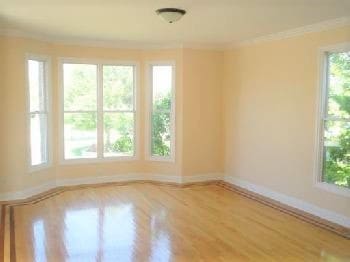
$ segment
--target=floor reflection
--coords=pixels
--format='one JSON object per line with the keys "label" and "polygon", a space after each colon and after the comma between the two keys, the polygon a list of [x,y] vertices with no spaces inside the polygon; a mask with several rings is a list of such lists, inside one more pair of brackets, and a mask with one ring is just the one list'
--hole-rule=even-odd
{"label": "floor reflection", "polygon": [[66,212],[64,220],[65,227],[64,234],[65,244],[67,255],[67,261],[72,261],[76,262],[80,261],[84,262],[95,261],[98,254],[99,244],[99,221],[98,223],[99,215],[98,208],[90,208],[92,209],[76,210],[71,210]]}
{"label": "floor reflection", "polygon": [[46,241],[44,223],[42,219],[39,220],[37,220],[32,224],[33,236],[33,241],[34,253],[35,261],[38,262],[47,262],[46,255],[45,245]]}
{"label": "floor reflection", "polygon": [[112,206],[104,208],[103,229],[103,248],[102,261],[123,261],[128,262],[133,260],[133,254],[135,246],[134,240],[135,242],[136,229],[134,221],[134,217],[133,206],[129,204],[118,206]]}
{"label": "floor reflection", "polygon": [[[116,187],[104,187],[69,191],[40,201],[8,208],[9,214],[5,213],[5,239],[4,248],[5,261],[67,262],[91,261],[104,262],[129,262],[133,261],[158,262],[183,261],[215,261],[220,260],[231,261],[233,256],[242,261],[253,261],[268,260],[279,261],[284,257],[290,260],[297,260],[303,258],[307,261],[349,261],[349,240],[299,221],[286,215],[237,195],[231,196],[231,192],[221,193],[216,186],[207,186],[191,188],[165,188],[153,185],[138,184]],[[227,205],[228,209],[220,209],[214,205],[218,202]],[[206,205],[199,205],[199,201],[205,201]],[[242,240],[242,235],[252,237]],[[212,197],[218,197],[217,201],[212,201]],[[214,223],[218,218],[220,223]],[[258,219],[262,223],[255,223]],[[270,220],[273,215],[276,219]],[[290,227],[297,228],[291,231]],[[228,206],[233,201],[234,205]]]}
{"label": "floor reflection", "polygon": [[165,262],[170,261],[171,252],[171,248],[169,234],[166,228],[167,219],[166,214],[167,216],[167,212],[163,209],[163,210],[155,215],[152,216],[151,223],[151,261],[155,262],[160,261]]}
{"label": "floor reflection", "polygon": [[94,261],[98,260],[105,261],[122,261],[128,262],[133,260],[133,255],[135,246],[136,228],[134,220],[134,209],[132,204],[124,204],[116,206],[109,206],[102,208],[92,208],[80,210],[70,210],[66,212],[64,222],[64,231],[65,247],[67,255],[67,261]]}

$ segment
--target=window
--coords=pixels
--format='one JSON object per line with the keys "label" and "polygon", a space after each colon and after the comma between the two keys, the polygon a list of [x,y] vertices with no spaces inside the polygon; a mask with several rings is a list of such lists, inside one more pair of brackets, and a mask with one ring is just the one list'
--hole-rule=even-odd
{"label": "window", "polygon": [[27,95],[28,103],[28,115],[29,137],[29,153],[30,157],[29,164],[31,170],[35,170],[49,165],[50,160],[49,149],[49,102],[48,79],[48,58],[32,56],[27,56],[26,61],[27,85],[28,90]]}
{"label": "window", "polygon": [[174,129],[175,120],[174,82],[174,76],[175,66],[170,63],[153,63],[149,65],[150,73],[150,114],[149,118],[150,120],[149,133],[150,145],[148,148],[148,154],[151,160],[174,160],[174,149],[175,134]]}
{"label": "window", "polygon": [[321,115],[321,141],[320,166],[319,170],[321,171],[320,180],[325,183],[335,185],[340,188],[350,188],[350,49],[347,51],[329,51],[324,54],[323,82],[324,90],[322,100]]}
{"label": "window", "polygon": [[63,151],[65,160],[84,159],[102,159],[129,158],[135,156],[135,124],[136,120],[135,99],[135,65],[129,64],[103,64],[63,62],[63,118],[64,128]]}

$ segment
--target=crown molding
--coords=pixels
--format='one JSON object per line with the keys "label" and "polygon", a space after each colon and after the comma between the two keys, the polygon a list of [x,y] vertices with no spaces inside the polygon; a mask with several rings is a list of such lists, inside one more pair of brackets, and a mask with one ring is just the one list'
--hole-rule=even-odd
{"label": "crown molding", "polygon": [[285,39],[300,36],[305,34],[325,31],[341,27],[350,25],[350,16],[333,19],[309,25],[288,30],[266,35],[241,41],[226,43],[175,43],[171,44],[167,43],[162,44],[160,43],[138,42],[124,41],[100,40],[94,39],[87,39],[72,37],[65,37],[63,38],[50,36],[42,34],[29,32],[13,29],[0,28],[0,36],[5,36],[25,38],[42,41],[53,44],[72,45],[77,46],[96,47],[122,49],[145,50],[174,49],[187,49],[223,51],[260,43]]}
{"label": "crown molding", "polygon": [[203,50],[221,51],[227,50],[226,49],[226,45],[221,43],[222,44],[218,43],[185,43],[181,46],[185,49]]}
{"label": "crown molding", "polygon": [[28,32],[20,30],[12,29],[0,28],[0,36],[15,37],[37,40],[53,44],[72,45],[76,46],[95,47],[109,48],[120,49],[145,50],[168,49],[174,49],[183,48],[183,45],[179,43],[169,44],[150,43],[144,42],[118,41],[107,40],[87,39],[72,37],[55,37],[47,35],[36,33]]}
{"label": "crown molding", "polygon": [[185,43],[187,44],[180,43],[166,44],[148,43],[124,41],[119,41],[86,39],[76,38],[73,37],[69,38],[62,38],[50,36],[45,35],[36,33],[32,33],[19,30],[9,29],[0,29],[0,36],[16,37],[37,40],[53,44],[72,45],[76,46],[95,47],[109,48],[120,49],[143,50],[175,49],[185,49],[212,50],[216,50],[221,51],[225,49],[225,45],[221,44],[205,43]]}
{"label": "crown molding", "polygon": [[341,27],[350,25],[350,17],[343,17],[334,19],[321,22],[301,27],[296,28],[267,35],[232,43],[226,46],[226,49],[230,49],[237,48],[244,46],[252,45],[260,43],[273,41],[280,40],[300,36],[305,34],[325,31]]}

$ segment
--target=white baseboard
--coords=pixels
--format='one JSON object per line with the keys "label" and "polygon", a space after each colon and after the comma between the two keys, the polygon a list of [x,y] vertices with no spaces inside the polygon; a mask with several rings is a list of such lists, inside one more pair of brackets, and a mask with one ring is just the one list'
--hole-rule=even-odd
{"label": "white baseboard", "polygon": [[60,179],[20,191],[9,192],[0,194],[0,201],[9,201],[23,199],[45,192],[56,187],[103,183],[114,182],[139,181],[144,180],[160,182],[168,182],[181,184],[188,183],[201,182],[217,180],[222,180],[266,197],[270,198],[279,202],[335,223],[350,228],[350,218],[332,211],[322,208],[304,201],[269,189],[232,176],[225,176],[221,173],[215,173],[201,174],[190,176],[182,176],[162,174],[146,173],[127,173],[129,174],[93,177],[88,177],[72,179]]}
{"label": "white baseboard", "polygon": [[232,176],[225,176],[224,181],[248,190],[250,191],[269,198],[289,206],[300,210],[319,217],[337,224],[350,228],[350,218],[338,213],[325,209],[321,208],[317,206],[296,198],[271,190],[268,188],[254,184],[244,180],[242,180]]}
{"label": "white baseboard", "polygon": [[222,174],[224,173],[208,173],[204,174],[200,174],[191,176],[182,176],[182,183],[188,183],[203,182],[217,180],[223,180],[224,175]]}
{"label": "white baseboard", "polygon": [[0,201],[9,201],[25,199],[30,197],[44,192],[54,188],[57,186],[54,180],[46,183],[33,187],[20,191],[18,191],[8,192],[0,194]]}
{"label": "white baseboard", "polygon": [[208,174],[189,176],[185,177],[174,175],[161,174],[147,173],[129,173],[127,174],[113,175],[107,176],[85,177],[81,178],[67,179],[59,179],[34,187],[26,189],[22,191],[17,191],[4,193],[0,194],[0,201],[10,201],[24,199],[47,191],[56,187],[65,186],[71,186],[89,184],[95,184],[113,182],[117,182],[138,181],[145,180],[159,182],[178,183],[178,184],[194,182],[199,182],[215,180],[220,180],[223,178],[223,174]]}
{"label": "white baseboard", "polygon": [[62,179],[56,180],[56,186],[69,186],[89,184],[97,184],[102,183],[119,182],[136,181],[145,180],[163,182],[181,183],[181,176],[146,173],[127,173],[129,174],[113,175],[108,176],[86,177],[74,179]]}

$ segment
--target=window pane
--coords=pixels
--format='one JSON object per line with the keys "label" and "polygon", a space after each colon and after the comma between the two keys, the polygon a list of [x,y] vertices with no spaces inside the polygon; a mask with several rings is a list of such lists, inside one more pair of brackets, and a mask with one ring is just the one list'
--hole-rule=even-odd
{"label": "window pane", "polygon": [[96,111],[97,89],[97,65],[81,64],[63,64],[64,78],[64,111]]}
{"label": "window pane", "polygon": [[65,159],[84,158],[97,158],[97,142],[96,113],[64,113],[64,145]]}
{"label": "window pane", "polygon": [[329,78],[328,97],[328,115],[340,118],[350,118],[350,52],[345,52],[343,53],[333,53],[329,55]]}
{"label": "window pane", "polygon": [[104,113],[104,156],[129,156],[133,155],[134,149],[134,113]]}
{"label": "window pane", "polygon": [[171,102],[172,80],[172,66],[153,66],[152,69],[152,79],[153,107],[154,110],[166,110],[170,111],[171,107]]}
{"label": "window pane", "polygon": [[152,116],[152,144],[151,148],[152,152],[151,151],[152,155],[157,156],[170,156],[171,136],[171,131],[170,133],[171,128],[170,119],[170,113],[154,112]]}
{"label": "window pane", "polygon": [[134,70],[133,66],[103,66],[103,90],[104,110],[133,110],[133,106],[134,102],[133,100],[134,78]]}
{"label": "window pane", "polygon": [[31,161],[31,165],[39,165],[47,162],[47,115],[45,114],[31,114],[30,117],[30,139]]}
{"label": "window pane", "polygon": [[324,146],[324,151],[323,176],[323,180],[326,182],[350,188],[350,123],[341,121],[325,121]]}
{"label": "window pane", "polygon": [[45,76],[44,78],[45,69],[44,62],[40,61],[33,60],[29,60],[27,61],[28,65],[29,97],[30,108],[30,112],[39,111],[44,111],[45,109],[45,98],[46,96],[44,87],[45,83]]}

